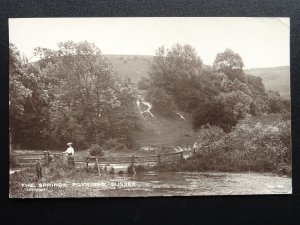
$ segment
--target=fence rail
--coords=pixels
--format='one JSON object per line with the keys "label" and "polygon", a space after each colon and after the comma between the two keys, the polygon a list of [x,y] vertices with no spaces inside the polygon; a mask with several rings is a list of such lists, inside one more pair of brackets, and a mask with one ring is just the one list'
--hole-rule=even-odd
{"label": "fence rail", "polygon": [[[90,162],[95,162],[102,165],[115,164],[146,165],[150,163],[153,164],[167,163],[181,161],[185,158],[184,153],[193,153],[190,155],[196,157],[196,152],[194,148],[193,150],[184,150],[177,152],[166,153],[154,155],[146,155],[142,156],[138,155],[126,156],[109,156],[105,157],[101,156],[89,156],[84,159],[75,156],[73,161],[80,164],[85,163],[88,168]],[[64,153],[52,153],[49,151],[45,151],[42,153],[14,154],[11,154],[11,156],[15,157],[16,162],[20,165],[34,165],[39,159],[44,164],[49,165],[53,160],[57,160],[67,161],[67,158]],[[32,156],[41,156],[34,158]]]}

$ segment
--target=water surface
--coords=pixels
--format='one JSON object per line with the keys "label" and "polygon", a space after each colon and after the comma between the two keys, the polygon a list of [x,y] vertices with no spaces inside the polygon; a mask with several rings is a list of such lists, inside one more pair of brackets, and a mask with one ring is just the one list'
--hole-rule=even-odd
{"label": "water surface", "polygon": [[114,188],[109,188],[102,191],[103,196],[165,196],[182,195],[186,196],[195,195],[234,195],[257,194],[290,194],[292,191],[292,182],[291,178],[284,176],[279,176],[271,174],[247,173],[210,173],[188,172],[150,172],[129,176],[125,175],[121,176],[114,176],[110,178],[110,182],[115,182],[121,184],[130,180],[132,185],[126,187],[118,186]]}

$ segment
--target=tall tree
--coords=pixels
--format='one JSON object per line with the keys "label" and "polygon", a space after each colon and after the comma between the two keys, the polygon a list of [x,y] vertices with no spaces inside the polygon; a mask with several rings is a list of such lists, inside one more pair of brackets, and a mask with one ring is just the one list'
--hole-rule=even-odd
{"label": "tall tree", "polygon": [[[153,94],[152,96],[157,96],[158,93],[164,93],[163,96],[170,96],[180,109],[186,111],[190,111],[196,108],[198,103],[203,100],[203,96],[201,94],[202,88],[200,77],[202,73],[202,61],[194,49],[189,45],[184,45],[176,44],[170,49],[165,49],[164,47],[160,47],[157,51],[150,68],[149,75],[151,81],[149,93]],[[149,96],[150,101],[154,102],[154,108],[161,108],[164,103],[160,104],[159,99],[151,100],[151,96]],[[169,110],[166,110],[162,109],[165,112]],[[163,89],[162,90],[158,92],[159,89]],[[155,104],[160,105],[156,107]],[[151,89],[155,89],[152,92]]]}
{"label": "tall tree", "polygon": [[241,81],[244,81],[244,74],[243,70],[244,64],[242,59],[239,54],[235,53],[230,49],[226,49],[223,53],[218,53],[214,62],[213,65],[214,70],[219,73],[223,73],[231,80],[237,79]]}
{"label": "tall tree", "polygon": [[[94,44],[87,42],[82,42],[76,43],[70,41],[58,44],[59,49],[55,51],[41,48],[36,48],[36,54],[42,57],[40,61],[41,65],[45,66],[45,69],[51,78],[50,72],[55,74],[49,85],[52,91],[52,106],[51,110],[56,122],[52,125],[51,132],[53,137],[60,135],[63,139],[70,138],[76,138],[74,142],[83,143],[96,143],[101,144],[107,138],[113,136],[114,131],[110,117],[117,111],[124,107],[124,90],[126,85],[114,75],[111,65],[102,55],[100,50]],[[67,122],[66,126],[62,127],[60,123],[63,119]],[[127,129],[124,125],[119,128]],[[126,120],[124,121],[130,123],[130,119]],[[56,140],[59,142],[63,140]],[[133,94],[128,92],[129,95]]]}
{"label": "tall tree", "polygon": [[22,119],[24,112],[24,106],[26,102],[27,98],[31,96],[32,92],[30,89],[24,86],[23,81],[26,79],[27,75],[24,70],[21,60],[20,54],[15,45],[11,44],[9,46],[9,107],[10,115],[9,119],[10,127],[10,141],[11,145],[15,143],[18,143],[21,138],[21,133],[15,132],[21,129],[22,123]]}

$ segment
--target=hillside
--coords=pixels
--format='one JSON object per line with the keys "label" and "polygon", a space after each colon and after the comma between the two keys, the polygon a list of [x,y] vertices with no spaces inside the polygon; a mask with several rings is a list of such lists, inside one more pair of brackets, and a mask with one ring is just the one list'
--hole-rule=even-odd
{"label": "hillside", "polygon": [[123,78],[129,77],[135,84],[139,81],[141,77],[146,76],[147,76],[148,71],[152,60],[152,56],[127,55],[105,55],[109,60],[112,64],[115,71],[119,75]]}
{"label": "hillside", "polygon": [[[113,66],[115,71],[123,78],[130,77],[134,83],[137,83],[143,76],[147,76],[151,61],[153,56],[133,55],[105,55],[109,59]],[[249,69],[244,71],[248,74],[251,74],[262,78],[265,85],[266,89],[270,90],[277,91],[285,98],[290,98],[290,66],[283,66],[281,67],[259,68]]]}
{"label": "hillside", "polygon": [[145,95],[147,91],[139,91],[140,101],[136,106],[136,111],[139,111],[140,118],[141,130],[137,132],[133,132],[132,135],[133,138],[139,146],[161,145],[164,146],[183,146],[192,145],[196,141],[195,137],[195,133],[192,128],[192,120],[191,115],[186,113],[180,112],[173,118],[169,118],[163,117],[150,110],[151,115],[147,110],[150,104],[144,100]]}
{"label": "hillside", "polygon": [[260,68],[245,70],[246,73],[251,74],[255,76],[261,77],[265,86],[267,90],[270,90],[279,91],[280,95],[285,98],[289,99],[290,97],[290,67],[288,66],[283,66],[281,67]]}
{"label": "hillside", "polygon": [[[194,142],[195,134],[192,128],[192,124],[190,115],[184,114],[185,119],[184,120],[179,117],[173,118],[164,118],[154,113],[154,117],[150,116],[148,112],[141,117],[142,130],[133,134],[138,144],[142,146],[153,145],[169,145],[176,146],[184,144],[190,145]],[[143,76],[147,76],[153,56],[127,55],[106,55],[112,64],[116,73],[123,79],[127,77],[131,78],[134,83],[137,83]],[[290,89],[289,88],[289,66],[284,67],[264,68],[260,68],[245,70],[245,73],[254,75],[262,78],[265,85],[266,89],[277,91],[285,98],[289,98]],[[145,93],[139,90],[139,94],[144,97]]]}

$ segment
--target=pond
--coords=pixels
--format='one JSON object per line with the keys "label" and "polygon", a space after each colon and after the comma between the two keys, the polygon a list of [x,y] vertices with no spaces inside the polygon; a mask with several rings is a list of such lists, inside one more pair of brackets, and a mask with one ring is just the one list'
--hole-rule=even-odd
{"label": "pond", "polygon": [[133,176],[110,176],[109,182],[112,184],[109,188],[102,189],[101,192],[102,196],[167,196],[180,196],[203,195],[234,195],[257,194],[288,194],[292,193],[292,180],[290,177],[282,176],[278,176],[271,174],[247,173],[210,173],[188,172],[146,172],[148,173],[137,174]]}
{"label": "pond", "polygon": [[[99,177],[98,173],[92,172],[87,173],[83,170],[78,168],[75,170],[59,170],[53,174],[61,174],[50,177],[51,172],[47,170],[44,171],[43,178],[38,181],[29,181],[28,178],[36,179],[34,173],[29,169],[20,171],[10,170],[11,180],[10,185],[10,196],[20,198],[48,198],[57,197],[61,198],[68,197],[129,197],[152,196],[194,196],[217,195],[247,195],[270,194],[288,194],[292,193],[292,178],[287,176],[279,176],[274,174],[260,173],[252,173],[200,172],[158,172],[150,171],[133,175],[123,174],[103,174]],[[36,188],[29,188],[21,185],[32,183]]]}

